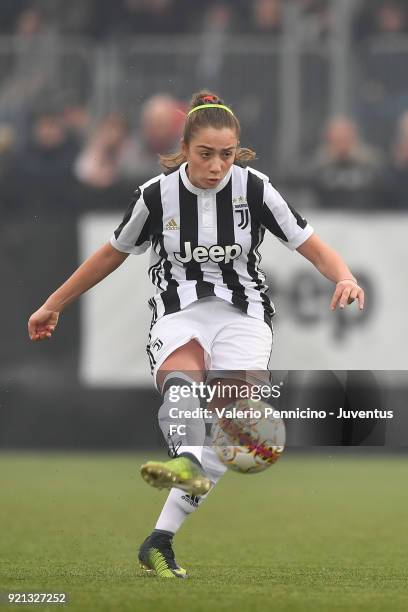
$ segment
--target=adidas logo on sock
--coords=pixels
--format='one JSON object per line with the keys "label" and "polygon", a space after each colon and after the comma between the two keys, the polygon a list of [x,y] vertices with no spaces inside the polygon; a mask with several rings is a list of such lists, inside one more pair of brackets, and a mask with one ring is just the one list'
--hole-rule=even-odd
{"label": "adidas logo on sock", "polygon": [[194,507],[198,507],[198,505],[200,498],[199,496],[189,495],[190,494],[186,494],[182,496],[181,499],[183,499],[188,503]]}
{"label": "adidas logo on sock", "polygon": [[165,230],[178,230],[179,228],[177,222],[172,217],[167,223],[165,227]]}

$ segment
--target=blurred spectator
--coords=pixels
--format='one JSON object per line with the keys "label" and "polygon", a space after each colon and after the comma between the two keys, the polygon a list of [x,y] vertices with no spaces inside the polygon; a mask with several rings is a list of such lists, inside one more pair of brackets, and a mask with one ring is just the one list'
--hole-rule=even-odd
{"label": "blurred spectator", "polygon": [[406,16],[406,8],[396,2],[386,2],[380,6],[378,11],[376,23],[378,29],[378,33],[385,35],[405,34],[407,30]]}
{"label": "blurred spectator", "polygon": [[11,62],[8,74],[1,84],[0,105],[4,116],[19,119],[22,112],[35,108],[48,98],[51,91],[55,88],[54,84],[58,79],[58,72],[55,31],[50,28],[48,24],[44,24],[41,13],[36,8],[28,8],[21,13],[18,18],[15,31],[16,41],[15,53]]}
{"label": "blurred spectator", "polygon": [[[45,21],[52,24],[57,27],[60,33],[76,36],[90,35],[92,32],[93,6],[94,0],[81,0],[81,2],[68,2],[65,0],[32,0],[37,8],[41,11]],[[103,4],[104,0],[100,0],[99,5]]]}
{"label": "blurred spectator", "polygon": [[137,155],[136,147],[131,137],[128,120],[122,115],[118,113],[111,113],[102,120],[97,126],[75,164],[75,176],[83,183],[89,186],[102,189],[110,187],[124,177],[135,176]]}
{"label": "blurred spectator", "polygon": [[338,116],[330,120],[326,128],[323,142],[307,172],[309,185],[315,191],[320,206],[326,209],[337,208],[341,210],[352,210],[376,208],[380,205],[380,176],[381,158],[375,150],[361,141],[356,124],[350,118]]}
{"label": "blurred spectator", "polygon": [[233,24],[233,10],[224,2],[209,7],[203,21],[202,40],[201,50],[196,68],[196,77],[199,82],[204,82],[211,84],[211,88],[218,89],[220,86],[221,73],[224,61],[224,44],[229,34],[236,24]]}
{"label": "blurred spectator", "polygon": [[392,157],[391,163],[386,172],[385,193],[384,202],[387,209],[392,208],[408,211],[408,110],[401,117],[398,124],[397,135]]}
{"label": "blurred spectator", "polygon": [[160,172],[159,159],[159,154],[168,153],[178,148],[184,117],[184,106],[171,96],[166,94],[157,94],[146,101],[143,106],[140,121],[140,127],[135,139],[136,154],[133,161],[133,175],[137,176],[139,180],[146,180],[150,177]]}
{"label": "blurred spectator", "polygon": [[331,14],[329,0],[298,0],[302,13],[302,20],[301,35],[306,40],[316,40],[324,38],[329,33]]}
{"label": "blurred spectator", "polygon": [[9,34],[13,30],[18,16],[27,6],[30,0],[2,0],[1,5],[0,34]]}
{"label": "blurred spectator", "polygon": [[23,176],[34,177],[39,179],[50,178],[54,179],[59,177],[70,176],[72,172],[72,165],[78,150],[77,144],[69,137],[62,118],[60,114],[53,112],[45,112],[34,119],[31,131],[31,136],[24,150],[15,159],[15,170]]}
{"label": "blurred spectator", "polygon": [[391,39],[399,35],[407,33],[407,11],[405,3],[397,0],[366,0],[357,14],[355,19],[354,32],[354,36],[357,43],[361,43],[374,36],[381,36],[385,38]]}
{"label": "blurred spectator", "polygon": [[34,36],[39,33],[43,30],[43,21],[41,13],[33,7],[25,10],[20,14],[17,20],[16,27],[16,34],[24,38],[28,39]]}
{"label": "blurred spectator", "polygon": [[244,29],[246,31],[260,35],[276,36],[282,34],[282,7],[281,0],[251,0],[250,5],[250,13],[248,25]]}
{"label": "blurred spectator", "polygon": [[91,119],[89,111],[83,104],[73,101],[70,103],[65,104],[62,113],[63,120],[68,133],[74,141],[78,142],[79,145],[83,146],[89,134]]}
{"label": "blurred spectator", "polygon": [[2,195],[0,203],[2,216],[38,220],[43,214],[45,218],[68,218],[74,214],[76,202],[72,195],[73,176],[72,169],[74,160],[77,154],[78,148],[76,144],[68,135],[61,115],[53,111],[48,111],[36,116],[32,122],[28,140],[24,148],[13,154],[6,173],[3,175],[0,187]]}
{"label": "blurred spectator", "polygon": [[208,5],[205,13],[204,13],[202,21],[204,34],[214,32],[230,33],[236,30],[237,26],[237,22],[235,20],[235,14],[233,9],[226,1],[219,2]]}
{"label": "blurred spectator", "polygon": [[379,2],[373,2],[363,5],[362,12],[357,20],[355,32],[356,40],[359,44],[358,48],[359,68],[359,85],[356,91],[356,105],[359,116],[366,132],[373,135],[373,142],[387,151],[391,145],[390,138],[396,119],[408,105],[407,55],[405,47],[397,43],[407,35],[407,9],[404,3],[393,0],[383,0]]}

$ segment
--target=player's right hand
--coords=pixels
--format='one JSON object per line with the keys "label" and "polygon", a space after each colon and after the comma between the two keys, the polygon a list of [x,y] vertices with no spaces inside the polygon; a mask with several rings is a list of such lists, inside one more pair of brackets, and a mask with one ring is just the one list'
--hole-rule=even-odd
{"label": "player's right hand", "polygon": [[50,338],[57,324],[59,316],[59,312],[50,310],[43,306],[31,315],[28,322],[28,330],[29,336],[32,341],[44,340]]}

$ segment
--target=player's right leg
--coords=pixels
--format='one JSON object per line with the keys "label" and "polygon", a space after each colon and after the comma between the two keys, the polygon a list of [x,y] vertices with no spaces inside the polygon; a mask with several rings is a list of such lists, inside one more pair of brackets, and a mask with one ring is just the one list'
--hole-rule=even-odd
{"label": "player's right leg", "polygon": [[159,423],[173,459],[166,461],[150,461],[143,465],[141,469],[142,476],[148,484],[160,489],[176,487],[194,496],[201,496],[209,491],[211,483],[202,470],[201,459],[205,436],[205,424],[203,418],[186,418],[182,415],[200,410],[200,398],[189,392],[189,388],[193,391],[194,383],[202,382],[204,378],[204,350],[196,340],[191,340],[174,351],[163,363],[157,373],[157,386],[162,391],[163,402],[159,412]]}
{"label": "player's right leg", "polygon": [[[176,563],[172,545],[173,537],[185,520],[202,502],[205,495],[218,478],[217,473],[211,480],[201,467],[205,434],[205,422],[201,419],[178,419],[170,416],[170,410],[176,408],[178,412],[200,408],[200,400],[196,397],[184,397],[176,391],[182,387],[186,389],[195,382],[202,382],[204,378],[204,350],[197,341],[193,340],[175,350],[162,364],[157,373],[156,382],[163,395],[163,403],[159,411],[159,423],[173,459],[166,461],[149,461],[141,467],[142,477],[151,485],[159,489],[166,488],[171,489],[153,532],[146,538],[139,550],[139,560],[141,568],[160,577],[177,578],[187,578],[187,572]],[[184,424],[183,435],[176,432],[175,426]],[[174,402],[175,396],[180,399]]]}

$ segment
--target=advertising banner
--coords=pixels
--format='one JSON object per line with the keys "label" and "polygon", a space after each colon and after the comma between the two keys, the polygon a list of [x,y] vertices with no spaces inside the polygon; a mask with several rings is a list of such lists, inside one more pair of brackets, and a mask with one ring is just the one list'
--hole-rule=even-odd
{"label": "advertising banner", "polygon": [[[274,347],[270,363],[270,370],[408,370],[406,343],[408,335],[408,318],[405,313],[408,296],[405,267],[408,260],[408,215],[327,213],[311,210],[310,222],[320,237],[342,255],[366,292],[366,309],[361,313],[355,303],[343,311],[332,312],[329,307],[334,285],[315,270],[311,264],[296,252],[289,251],[273,236],[267,234],[260,250],[262,257],[261,267],[266,274],[270,290],[269,294],[276,307],[277,313],[274,318]],[[149,252],[139,256],[130,256],[124,264],[100,285],[81,298],[81,338],[80,377],[85,384],[96,386],[138,386],[151,384],[150,371],[146,349],[151,317],[147,303],[153,292],[148,276],[149,256]],[[92,214],[82,217],[79,226],[80,261],[108,240],[120,220],[117,214]]]}

